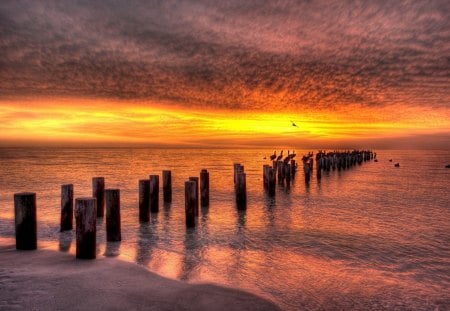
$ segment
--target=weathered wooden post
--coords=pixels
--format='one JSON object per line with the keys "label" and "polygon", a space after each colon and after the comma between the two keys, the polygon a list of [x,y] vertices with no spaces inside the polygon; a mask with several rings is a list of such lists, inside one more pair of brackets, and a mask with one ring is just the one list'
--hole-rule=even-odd
{"label": "weathered wooden post", "polygon": [[159,211],[159,176],[157,175],[150,175],[149,181],[149,185],[150,209],[151,213],[158,213]]}
{"label": "weathered wooden post", "polygon": [[61,186],[61,212],[60,227],[60,231],[72,230],[73,226],[73,184],[66,184]]}
{"label": "weathered wooden post", "polygon": [[102,217],[104,216],[105,196],[104,189],[105,191],[105,181],[104,177],[94,177],[92,180],[92,184],[93,196],[97,201],[97,208],[96,206],[97,212],[97,217]]}
{"label": "weathered wooden post", "polygon": [[199,216],[199,177],[189,177],[189,181],[194,181],[196,185],[196,195],[195,212],[195,216]]}
{"label": "weathered wooden post", "polygon": [[206,169],[202,169],[200,173],[200,190],[201,198],[200,202],[202,207],[210,206],[209,205],[209,173]]}
{"label": "weathered wooden post", "polygon": [[37,247],[37,232],[36,209],[36,194],[31,192],[23,192],[21,193],[15,193],[14,196],[15,225],[16,245],[16,249],[21,250],[35,250]]}
{"label": "weathered wooden post", "polygon": [[150,189],[150,180],[146,179],[147,180],[139,180],[139,221],[142,222],[148,222],[150,219],[150,193],[149,195]]}
{"label": "weathered wooden post", "polygon": [[185,210],[186,226],[189,227],[195,227],[195,217],[196,219],[195,212],[197,199],[196,197],[197,193],[196,188],[197,190],[197,186],[195,181],[186,181],[185,184]]}
{"label": "weathered wooden post", "polygon": [[276,181],[276,170],[272,168],[269,168],[267,172],[268,172],[268,192],[269,196],[273,196],[275,195]]}
{"label": "weathered wooden post", "polygon": [[246,203],[247,199],[246,190],[246,174],[242,172],[237,174],[236,187],[236,200],[237,206],[239,210],[243,210],[246,209]]}
{"label": "weathered wooden post", "polygon": [[120,189],[105,189],[106,205],[106,225],[107,241],[113,242],[116,241],[121,241],[121,228],[120,205]]}
{"label": "weathered wooden post", "polygon": [[310,180],[310,173],[311,171],[310,167],[310,163],[308,162],[304,162],[304,171],[305,179],[305,183],[309,184]]}
{"label": "weathered wooden post", "polygon": [[321,179],[321,174],[322,168],[323,158],[319,158],[317,161],[317,166],[316,171],[317,169],[316,176],[318,181],[322,180]]}
{"label": "weathered wooden post", "polygon": [[171,203],[172,201],[172,186],[171,171],[169,170],[163,170],[162,175],[163,173],[163,201],[167,203]]}
{"label": "weathered wooden post", "polygon": [[291,165],[288,163],[286,163],[284,164],[285,168],[285,179],[288,186],[291,180]]}
{"label": "weathered wooden post", "polygon": [[277,174],[278,176],[278,180],[279,184],[282,184],[284,181],[283,175],[284,171],[284,162],[282,161],[278,161],[277,166],[277,170],[278,170]]}
{"label": "weathered wooden post", "polygon": [[265,190],[268,190],[268,170],[271,169],[269,165],[263,165],[263,186]]}
{"label": "weathered wooden post", "polygon": [[296,169],[296,162],[295,160],[291,160],[291,175],[293,179],[295,177]]}
{"label": "weathered wooden post", "polygon": [[76,258],[83,259],[96,259],[96,221],[98,213],[97,212],[97,206],[96,198],[77,198],[75,201],[75,208],[76,230]]}

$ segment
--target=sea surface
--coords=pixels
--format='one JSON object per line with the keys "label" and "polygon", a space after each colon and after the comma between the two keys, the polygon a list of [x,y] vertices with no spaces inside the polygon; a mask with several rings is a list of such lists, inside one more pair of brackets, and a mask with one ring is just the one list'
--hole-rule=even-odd
{"label": "sea surface", "polygon": [[[450,163],[450,151],[376,150],[378,162],[370,161],[341,172],[323,173],[321,183],[313,176],[309,186],[305,185],[303,171],[299,170],[290,188],[277,185],[275,198],[268,197],[263,190],[262,166],[270,162],[263,159],[274,151],[259,149],[235,150],[97,148],[84,149],[64,148],[0,148],[0,244],[14,243],[13,192],[32,191],[37,193],[38,247],[75,253],[75,231],[59,233],[61,184],[74,183],[75,197],[92,196],[91,179],[95,176],[105,176],[107,188],[120,188],[121,194],[122,242],[106,243],[105,220],[98,219],[97,240],[99,256],[115,256],[147,267],[160,275],[192,283],[209,282],[246,290],[273,301],[285,310],[450,310],[450,170],[444,167]],[[173,204],[163,204],[160,190],[160,213],[151,215],[150,223],[138,223],[138,181],[166,169],[172,170],[173,190]],[[184,182],[191,176],[198,176],[203,167],[210,172],[210,208],[201,208],[197,228],[186,230],[184,208]],[[248,205],[246,211],[237,211],[233,183],[233,165],[236,161],[244,165],[247,176]],[[297,158],[311,150],[297,150]],[[401,163],[399,168],[393,167],[396,162]]]}

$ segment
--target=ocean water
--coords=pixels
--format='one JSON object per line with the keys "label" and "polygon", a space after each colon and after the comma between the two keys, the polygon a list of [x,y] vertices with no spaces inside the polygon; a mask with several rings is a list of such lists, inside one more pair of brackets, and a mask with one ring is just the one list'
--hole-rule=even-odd
{"label": "ocean water", "polygon": [[[60,205],[60,185],[73,182],[75,197],[91,196],[91,177],[105,176],[107,188],[120,188],[121,195],[122,242],[106,243],[104,220],[98,220],[97,239],[99,256],[114,256],[143,265],[163,276],[189,282],[211,282],[252,292],[272,301],[285,310],[450,310],[450,169],[444,169],[450,162],[450,151],[408,151],[376,150],[379,162],[366,162],[349,170],[324,173],[320,182],[313,176],[309,186],[305,185],[301,169],[289,189],[277,185],[276,197],[270,198],[263,192],[262,165],[270,163],[262,158],[274,150],[234,150],[93,148],[89,149],[23,148],[1,148],[0,153],[0,243],[14,243],[13,192],[32,191],[37,192],[38,247],[75,253],[75,231],[59,233]],[[173,203],[165,206],[160,197],[160,213],[151,215],[150,223],[138,223],[138,180],[147,178],[151,174],[160,174],[163,169],[172,169]],[[202,167],[210,171],[210,207],[201,208],[197,228],[186,229],[184,219],[184,182],[191,176],[198,176]],[[248,202],[246,211],[238,211],[235,204],[233,181],[233,162],[244,164],[247,175]],[[308,150],[297,150],[298,155],[306,154]],[[394,168],[394,162],[400,162],[400,168]]]}

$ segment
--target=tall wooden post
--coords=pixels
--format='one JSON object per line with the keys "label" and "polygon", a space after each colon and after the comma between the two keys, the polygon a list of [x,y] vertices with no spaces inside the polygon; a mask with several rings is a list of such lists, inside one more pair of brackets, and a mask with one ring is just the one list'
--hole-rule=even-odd
{"label": "tall wooden post", "polygon": [[94,177],[92,180],[92,184],[93,196],[97,201],[97,217],[102,217],[104,216],[105,196],[104,189],[105,191],[105,181],[104,177]]}
{"label": "tall wooden post", "polygon": [[167,203],[171,203],[172,201],[172,186],[171,171],[169,170],[163,170],[162,175],[163,173],[163,201]]}
{"label": "tall wooden post", "polygon": [[202,207],[210,206],[209,205],[209,173],[206,169],[202,169],[200,173],[200,190],[201,198],[200,202]]}
{"label": "tall wooden post", "polygon": [[73,226],[73,184],[66,184],[61,186],[61,212],[60,227],[60,231],[72,230]]}
{"label": "tall wooden post", "polygon": [[159,176],[157,175],[150,175],[149,195],[150,197],[150,209],[151,213],[158,213],[159,211]]}
{"label": "tall wooden post", "polygon": [[199,216],[199,177],[189,177],[189,181],[194,181],[196,186],[196,195],[195,212],[195,216]]}
{"label": "tall wooden post", "polygon": [[268,192],[269,196],[275,196],[276,182],[276,170],[272,168],[269,168],[267,172],[268,172]]}
{"label": "tall wooden post", "polygon": [[236,187],[236,200],[237,206],[239,210],[243,210],[246,209],[247,196],[246,193],[246,174],[242,172],[237,174]]}
{"label": "tall wooden post", "polygon": [[16,245],[16,249],[21,250],[35,250],[37,247],[37,232],[36,209],[36,194],[31,192],[23,192],[21,193],[15,193],[14,196],[15,225]]}
{"label": "tall wooden post", "polygon": [[185,184],[185,212],[186,226],[189,227],[195,227],[195,217],[196,219],[195,213],[197,198],[196,199],[197,191],[196,192],[197,186],[195,182],[195,181],[186,181]]}
{"label": "tall wooden post", "polygon": [[142,222],[148,222],[150,219],[150,180],[146,179],[147,180],[139,180],[139,221]]}
{"label": "tall wooden post", "polygon": [[75,208],[76,230],[76,258],[83,259],[96,259],[96,226],[97,212],[96,203],[97,203],[95,198],[77,198],[75,201]]}
{"label": "tall wooden post", "polygon": [[121,228],[120,205],[120,189],[105,189],[106,205],[106,225],[107,241],[121,241]]}

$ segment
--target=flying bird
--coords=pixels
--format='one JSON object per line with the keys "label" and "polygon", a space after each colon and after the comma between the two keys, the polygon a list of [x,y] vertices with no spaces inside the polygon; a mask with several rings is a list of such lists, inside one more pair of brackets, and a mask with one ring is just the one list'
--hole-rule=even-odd
{"label": "flying bird", "polygon": [[290,121],[292,124],[292,126],[297,127],[298,127],[295,122],[291,121]]}

